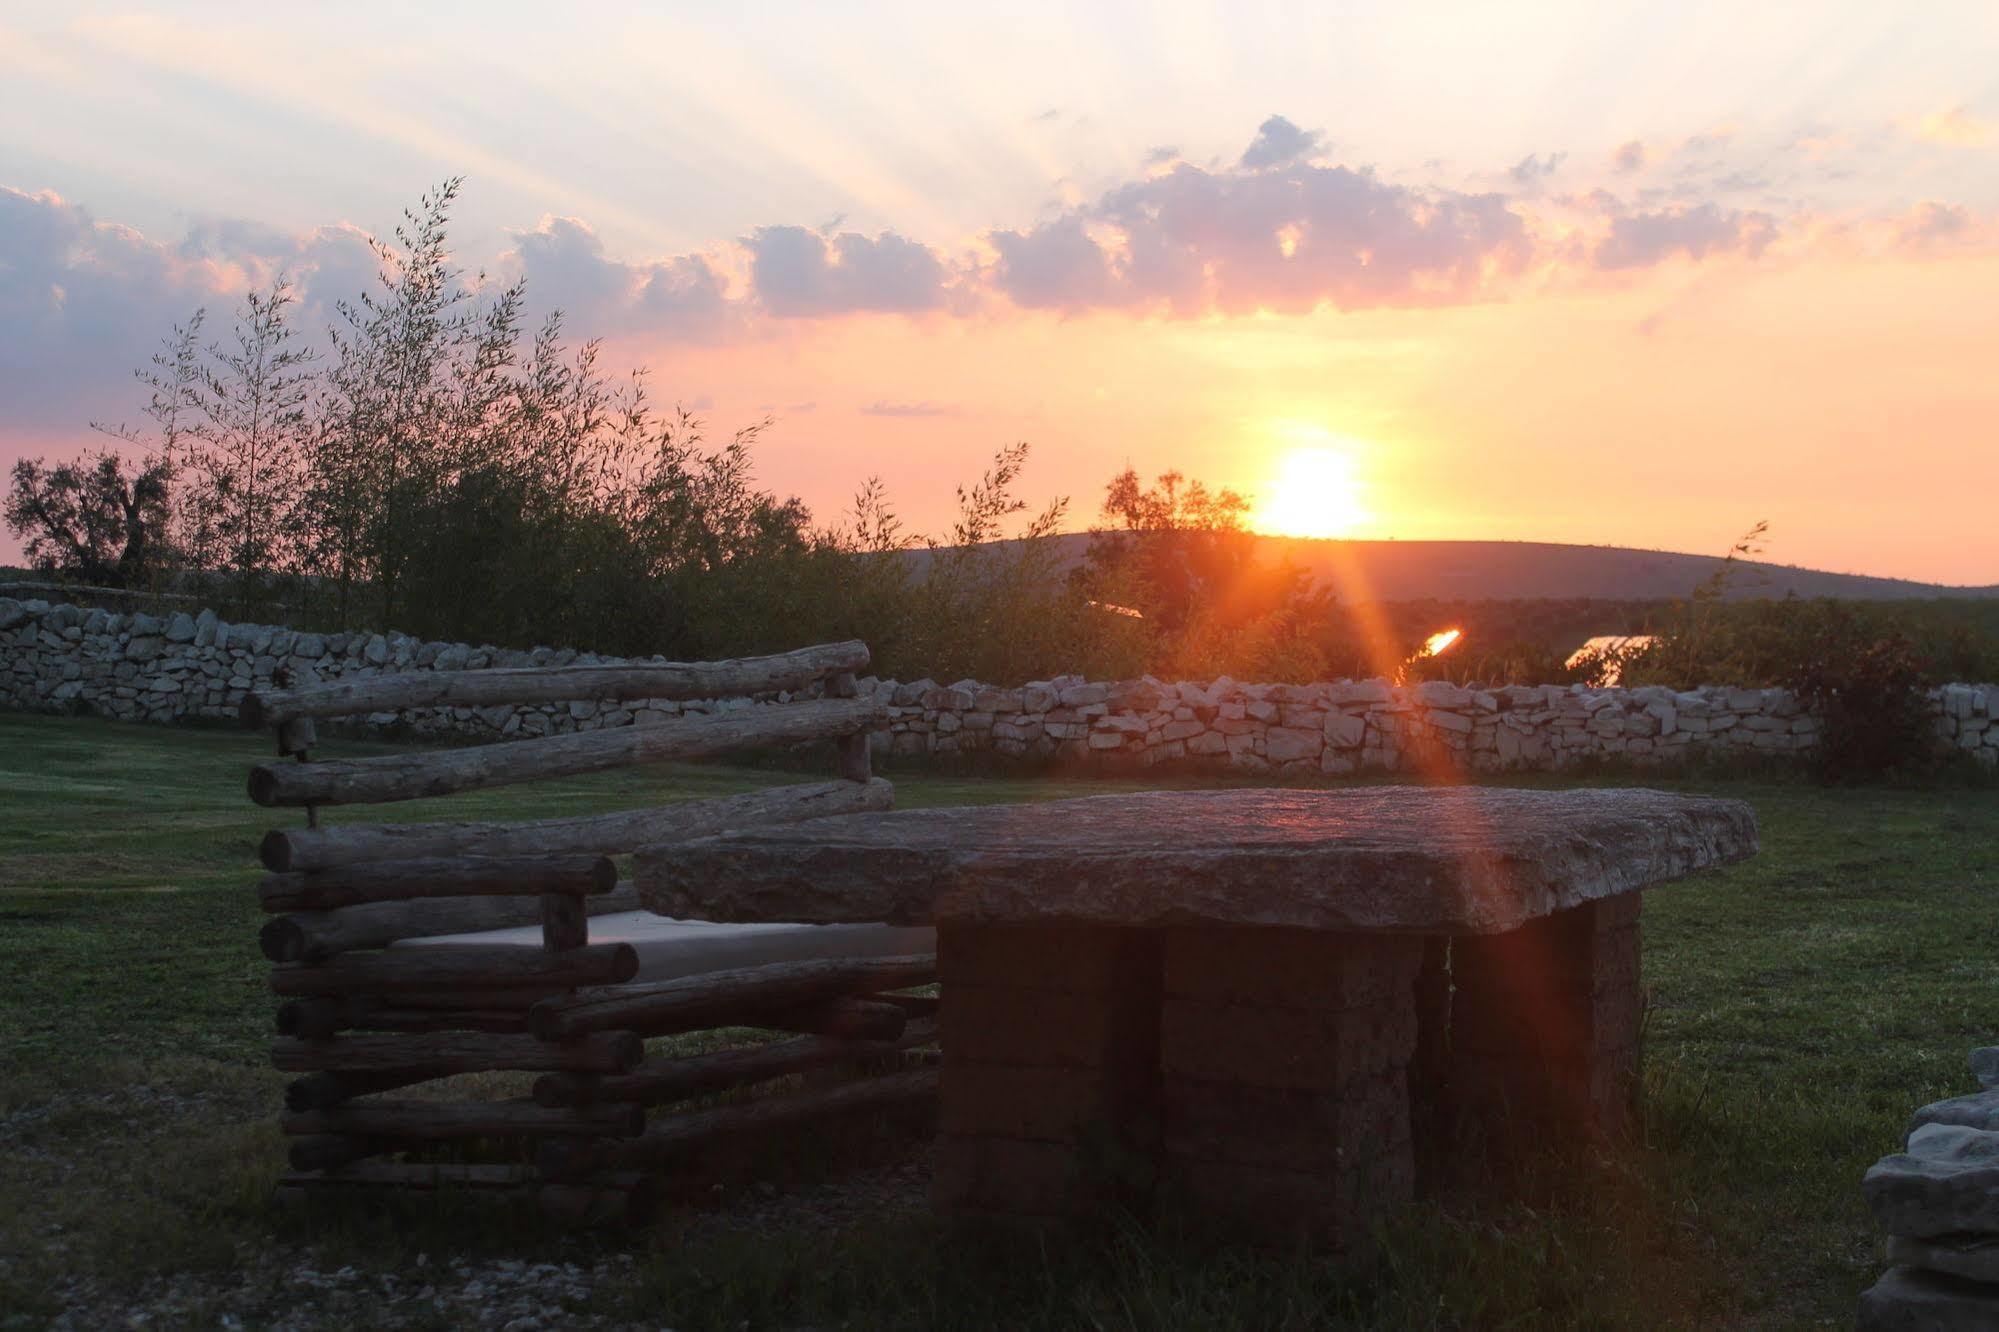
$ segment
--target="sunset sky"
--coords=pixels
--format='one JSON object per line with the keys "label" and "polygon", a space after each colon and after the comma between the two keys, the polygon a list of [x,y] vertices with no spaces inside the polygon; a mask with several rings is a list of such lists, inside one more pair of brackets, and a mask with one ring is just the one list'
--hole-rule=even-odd
{"label": "sunset sky", "polygon": [[1029,440],[1028,498],[1072,497],[1071,527],[1093,519],[1105,480],[1128,463],[1243,489],[1267,530],[1374,537],[1536,539],[1718,552],[1758,518],[1770,521],[1769,559],[1955,583],[1999,582],[1999,5],[1540,3],[1227,6],[753,4],[744,6],[0,4],[0,461],[88,444],[87,420],[138,419],[132,368],[197,305],[224,318],[247,285],[291,273],[314,328],[373,271],[363,241],[444,176],[468,177],[454,235],[460,263],[500,280],[525,273],[533,301],[652,370],[658,395],[697,406],[720,431],[772,413],[758,475],[830,520],[873,472],[919,531],[945,526],[953,493],[1001,444]]}

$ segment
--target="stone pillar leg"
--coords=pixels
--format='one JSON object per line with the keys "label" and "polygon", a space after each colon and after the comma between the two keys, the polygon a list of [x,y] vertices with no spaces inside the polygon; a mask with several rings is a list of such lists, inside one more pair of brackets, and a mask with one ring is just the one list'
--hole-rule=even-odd
{"label": "stone pillar leg", "polygon": [[1414,987],[1424,943],[1415,937],[1340,935],[1289,929],[1185,928],[1165,932],[1161,1042],[1165,1185],[1170,1202],[1227,1230],[1278,1246],[1304,1241],[1337,1250],[1361,1248],[1374,1218],[1412,1198],[1414,1180],[1407,1075],[1416,1040]]}
{"label": "stone pillar leg", "polygon": [[940,1021],[943,1055],[933,1202],[940,1215],[1051,1218],[1087,1213],[1109,1206],[1143,1208],[1150,1198],[1158,1129],[1159,944],[1157,932],[1073,926],[946,926],[939,929]]}
{"label": "stone pillar leg", "polygon": [[1484,1125],[1494,1145],[1520,1147],[1572,1137],[1615,1135],[1627,1126],[1639,1078],[1640,978],[1639,894],[1631,893],[1547,916],[1506,934],[1455,938],[1451,948],[1452,994],[1451,1030],[1452,1098],[1459,1116]]}

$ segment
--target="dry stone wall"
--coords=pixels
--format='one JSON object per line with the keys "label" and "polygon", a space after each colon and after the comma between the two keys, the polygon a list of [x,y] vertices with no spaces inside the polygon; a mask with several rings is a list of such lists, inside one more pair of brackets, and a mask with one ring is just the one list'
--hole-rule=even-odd
{"label": "dry stone wall", "polygon": [[[1475,771],[1552,770],[1595,759],[1664,764],[1700,754],[1809,752],[1818,743],[1820,724],[1786,691],[1712,686],[1691,690],[1518,686],[1473,690],[1435,681],[1401,688],[1381,680],[1285,684],[1137,680],[1109,683],[1068,676],[1012,688],[962,682],[862,680],[861,691],[883,699],[890,721],[875,737],[878,750],[895,755],[977,754],[1120,767],[1173,763],[1260,772],[1345,774],[1449,765]],[[622,661],[545,646],[528,651],[428,642],[397,634],[324,634],[224,622],[211,611],[164,616],[0,598],[0,706],[156,722],[232,717],[245,692],[272,687],[277,670],[321,681],[404,671]],[[653,701],[419,710],[365,717],[366,726],[421,736],[515,737],[653,722],[676,713],[756,706],[741,699],[713,703]],[[1999,765],[1999,685],[1951,684],[1929,694],[1939,741]]]}

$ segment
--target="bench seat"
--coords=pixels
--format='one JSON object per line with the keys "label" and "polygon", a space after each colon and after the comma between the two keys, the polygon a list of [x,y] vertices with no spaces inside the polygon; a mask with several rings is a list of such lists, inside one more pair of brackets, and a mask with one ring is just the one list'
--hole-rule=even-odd
{"label": "bench seat", "polygon": [[[884,925],[738,924],[677,920],[641,910],[593,916],[590,920],[591,943],[630,943],[639,955],[639,969],[633,983],[663,982],[691,975],[787,962],[923,954],[935,952],[935,931],[927,927],[897,927]],[[409,939],[394,947],[443,947],[505,944],[540,945],[542,938],[540,925]]]}

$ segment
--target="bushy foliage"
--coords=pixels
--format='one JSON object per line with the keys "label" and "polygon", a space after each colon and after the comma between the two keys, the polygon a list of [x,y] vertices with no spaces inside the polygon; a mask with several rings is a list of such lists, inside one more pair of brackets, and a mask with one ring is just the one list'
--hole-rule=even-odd
{"label": "bushy foliage", "polygon": [[1908,639],[1899,635],[1875,637],[1853,613],[1845,612],[1827,617],[1814,638],[1808,641],[1785,682],[1820,718],[1824,729],[1817,757],[1822,776],[1835,781],[1861,780],[1934,765],[1937,743],[1923,695],[1926,667]]}

